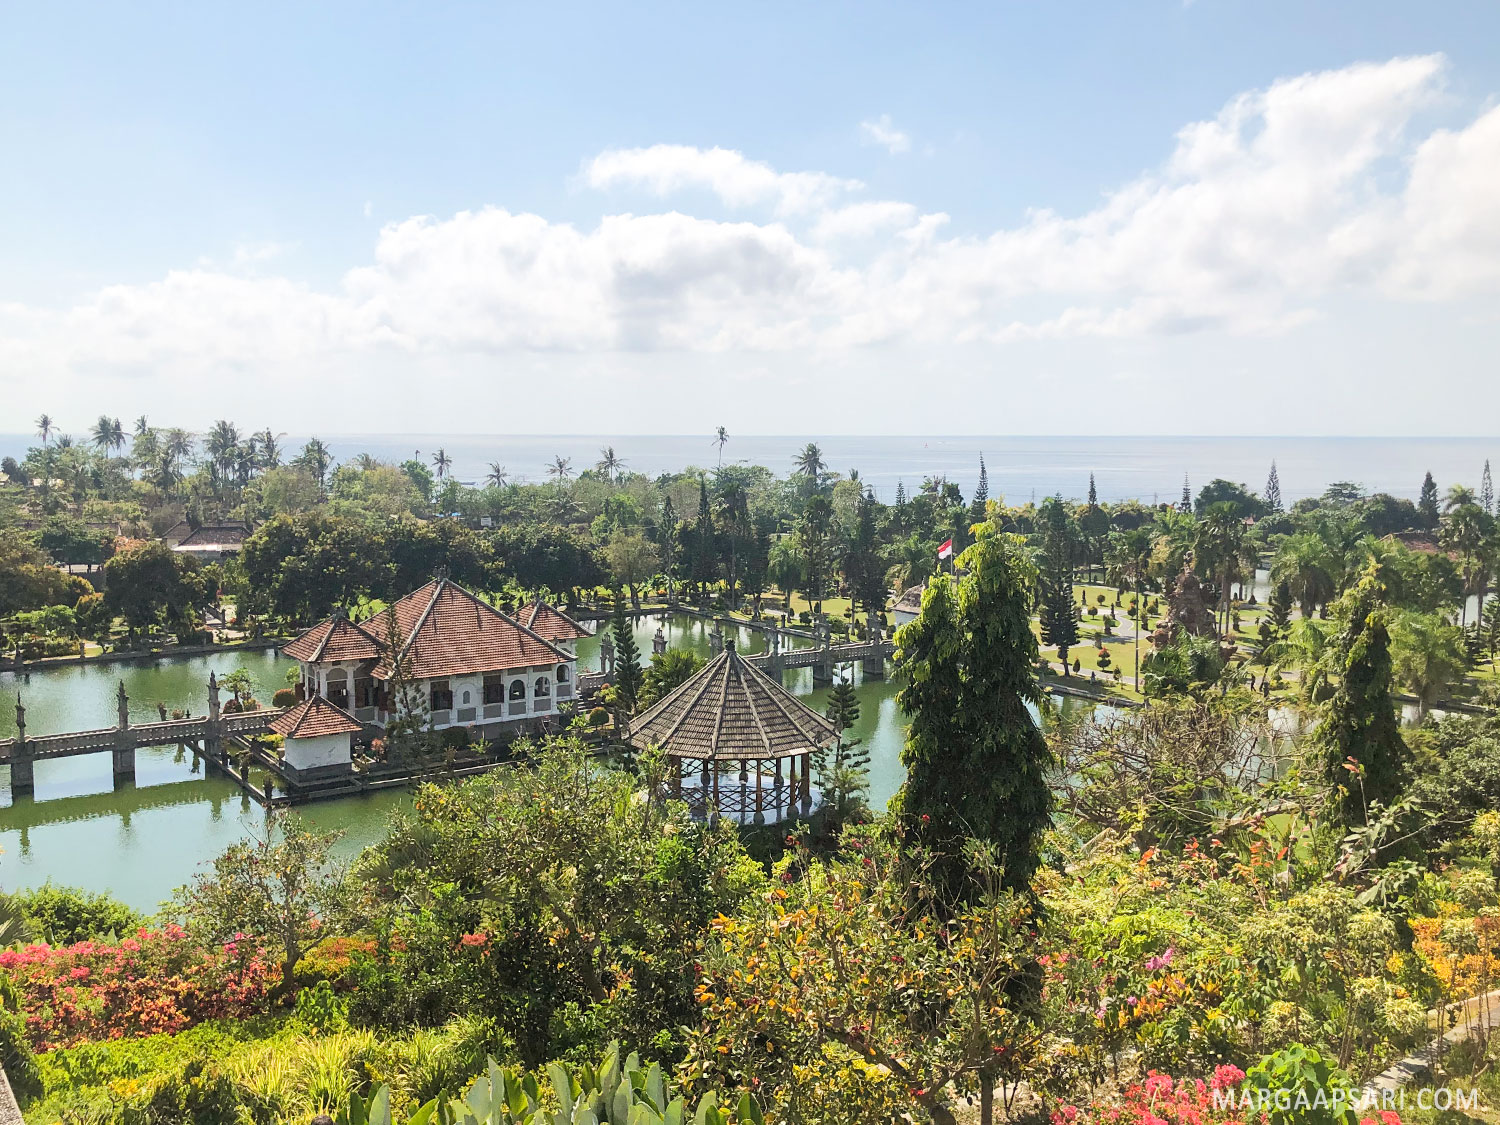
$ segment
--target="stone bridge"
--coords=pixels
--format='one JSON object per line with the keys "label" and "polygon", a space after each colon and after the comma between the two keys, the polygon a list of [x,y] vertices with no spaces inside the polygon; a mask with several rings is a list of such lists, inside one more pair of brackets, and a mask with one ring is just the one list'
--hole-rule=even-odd
{"label": "stone bridge", "polygon": [[27,738],[25,727],[25,709],[18,695],[16,707],[17,738],[0,740],[0,763],[10,766],[12,793],[26,793],[34,790],[34,762],[108,751],[112,755],[115,780],[133,778],[135,771],[135,749],[142,746],[192,745],[202,754],[222,760],[224,738],[268,732],[270,720],[282,712],[278,709],[263,709],[239,713],[221,714],[217,679],[211,672],[207,716],[131,724],[128,712],[128,701],[122,681],[117,694],[119,718],[116,727]]}

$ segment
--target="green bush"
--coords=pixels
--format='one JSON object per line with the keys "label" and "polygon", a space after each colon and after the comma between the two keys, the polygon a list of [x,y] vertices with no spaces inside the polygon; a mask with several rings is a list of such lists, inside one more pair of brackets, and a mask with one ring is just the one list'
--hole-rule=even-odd
{"label": "green bush", "polygon": [[591,727],[601,727],[607,724],[609,720],[609,714],[606,708],[602,707],[593,707],[588,714],[588,725]]}
{"label": "green bush", "polygon": [[0,1062],[17,1099],[24,1103],[41,1095],[43,1087],[39,1071],[28,1038],[25,1018],[20,1012],[13,989],[7,980],[0,978]]}
{"label": "green bush", "polygon": [[471,737],[469,729],[460,725],[443,729],[440,733],[440,741],[444,748],[451,749],[464,749],[470,745]]}
{"label": "green bush", "polygon": [[272,705],[278,708],[289,708],[295,706],[297,702],[296,691],[292,688],[283,688],[278,690],[273,694]]}
{"label": "green bush", "polygon": [[123,903],[104,893],[93,893],[70,887],[58,887],[49,882],[39,888],[17,893],[14,897],[29,927],[37,937],[55,946],[130,936],[145,924],[145,919]]}

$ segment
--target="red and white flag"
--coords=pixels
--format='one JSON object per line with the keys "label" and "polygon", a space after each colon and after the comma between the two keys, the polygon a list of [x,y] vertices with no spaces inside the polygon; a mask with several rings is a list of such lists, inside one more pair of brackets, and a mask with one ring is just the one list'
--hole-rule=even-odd
{"label": "red and white flag", "polygon": [[944,559],[950,558],[953,554],[953,541],[951,537],[940,546],[938,553],[938,559]]}

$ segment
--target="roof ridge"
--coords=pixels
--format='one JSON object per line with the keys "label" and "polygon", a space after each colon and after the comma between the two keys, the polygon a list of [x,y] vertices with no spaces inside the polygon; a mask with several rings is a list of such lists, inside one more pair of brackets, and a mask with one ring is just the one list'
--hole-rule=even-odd
{"label": "roof ridge", "polygon": [[[754,723],[768,754],[773,754],[770,736],[760,715],[759,709],[756,704],[753,691],[750,690],[750,685],[756,681],[745,677],[741,670],[741,678],[745,688],[745,695]],[[740,665],[744,665],[744,660],[735,652],[735,659]]]}
{"label": "roof ridge", "polygon": [[655,706],[664,708],[668,701],[675,699],[680,694],[684,694],[688,688],[695,685],[695,681],[702,680],[701,684],[697,684],[697,692],[686,705],[666,732],[662,741],[669,739],[674,735],[706,692],[712,677],[708,674],[713,662],[709,663],[696,675],[683,684],[665,699]]}
{"label": "roof ridge", "polygon": [[[434,580],[434,587],[432,595],[422,613],[414,625],[410,633],[404,641],[400,650],[393,658],[397,661],[404,659],[414,643],[420,631],[436,605],[444,587],[447,582],[447,578]],[[399,629],[399,617],[395,617],[396,622]],[[392,608],[394,612],[394,603]]]}
{"label": "roof ridge", "polygon": [[[720,686],[719,701],[715,718],[714,730],[710,743],[711,755],[717,760],[719,743],[722,732],[724,719],[727,707],[731,674],[734,669],[734,662],[732,657],[725,659],[723,674]],[[729,655],[726,650],[725,656]]]}
{"label": "roof ridge", "polygon": [[[786,706],[788,700],[797,704],[806,714],[822,720],[824,716],[818,715],[815,709],[786,693],[784,687],[781,692],[768,691],[767,693],[790,724],[801,734],[805,737],[810,737],[804,727]],[[769,683],[774,684],[766,674],[759,669],[752,669],[758,676],[762,677]]]}
{"label": "roof ridge", "polygon": [[330,615],[325,621],[328,627],[314,652],[313,656],[309,662],[314,663],[318,662],[325,650],[332,636],[335,627],[336,619],[334,615]]}

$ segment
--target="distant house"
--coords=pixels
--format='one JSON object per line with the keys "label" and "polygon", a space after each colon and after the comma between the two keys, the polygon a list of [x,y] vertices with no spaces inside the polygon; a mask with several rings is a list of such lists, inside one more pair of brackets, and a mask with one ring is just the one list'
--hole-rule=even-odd
{"label": "distant house", "polygon": [[197,558],[203,562],[219,561],[228,556],[238,554],[250,532],[243,522],[231,521],[203,525],[194,530],[184,521],[180,521],[163,535],[163,540],[173,551]]}
{"label": "distant house", "polygon": [[[577,669],[575,641],[588,633],[577,623],[546,603],[534,603],[512,618],[447,578],[438,578],[407,595],[374,617],[357,624],[339,616],[331,617],[290,642],[282,651],[300,664],[299,698],[322,696],[363,723],[382,729],[418,700],[427,711],[434,730],[454,726],[477,727],[489,738],[511,727],[558,715],[574,703]],[[397,680],[405,680],[409,696],[398,699]]]}
{"label": "distant house", "polygon": [[899,627],[913,621],[920,615],[922,595],[925,587],[921,585],[916,585],[906,590],[897,601],[892,609],[891,618],[894,627]]}

